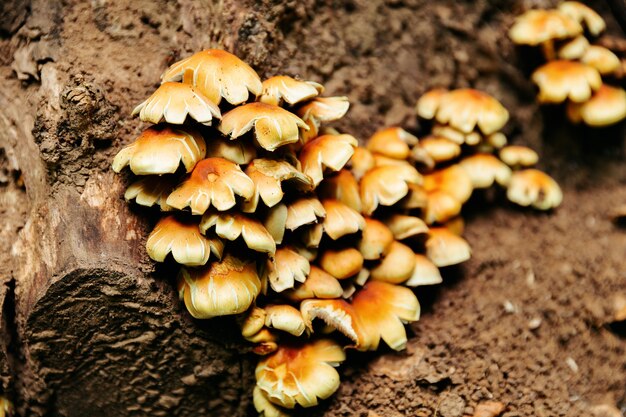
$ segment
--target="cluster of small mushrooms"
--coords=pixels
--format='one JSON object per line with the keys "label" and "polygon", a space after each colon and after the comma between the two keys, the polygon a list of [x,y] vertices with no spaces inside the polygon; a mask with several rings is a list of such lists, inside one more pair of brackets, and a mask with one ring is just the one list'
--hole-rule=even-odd
{"label": "cluster of small mushrooms", "polygon": [[556,9],[542,10],[530,10],[518,16],[508,35],[518,45],[540,46],[546,63],[533,72],[532,79],[539,89],[538,99],[540,103],[560,104],[566,102],[566,113],[569,120],[574,123],[582,122],[589,126],[600,127],[612,125],[626,118],[626,91],[618,85],[625,74],[626,65],[616,54],[606,47],[592,43],[605,29],[606,24],[600,15],[584,4],[573,1],[564,1]]}
{"label": "cluster of small mushrooms", "polygon": [[[379,131],[362,148],[354,137],[321,125],[342,118],[350,106],[346,97],[321,97],[323,85],[286,76],[274,76],[262,82],[253,69],[232,54],[219,50],[204,50],[171,66],[163,75],[161,86],[132,112],[144,121],[155,123],[116,155],[112,168],[118,173],[127,166],[140,178],[126,189],[125,198],[139,205],[158,208],[164,213],[145,243],[149,257],[158,262],[172,260],[179,264],[178,293],[192,316],[201,320],[236,314],[243,338],[251,342],[251,350],[259,356],[253,400],[259,415],[281,416],[297,406],[310,407],[333,394],[340,384],[336,367],[345,360],[345,348],[376,351],[383,341],[393,350],[403,349],[408,341],[404,325],[419,319],[420,305],[412,288],[441,283],[440,267],[455,265],[470,258],[470,246],[460,235],[463,223],[457,215],[474,188],[487,187],[495,181],[508,187],[511,200],[545,209],[560,203],[560,190],[550,178],[536,170],[513,170],[485,150],[499,150],[501,159],[514,168],[535,164],[538,155],[524,147],[503,147],[507,139],[498,132],[509,115],[495,99],[473,90],[435,91],[423,96],[418,106],[421,117],[436,118],[441,135],[420,140],[397,126]],[[482,151],[454,163],[466,144]],[[456,100],[463,96],[469,103]]]}

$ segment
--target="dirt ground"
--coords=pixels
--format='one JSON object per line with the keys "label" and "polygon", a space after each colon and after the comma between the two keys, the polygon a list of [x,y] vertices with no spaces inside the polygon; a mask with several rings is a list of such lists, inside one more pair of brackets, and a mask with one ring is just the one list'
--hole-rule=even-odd
{"label": "dirt ground", "polygon": [[[112,156],[141,131],[142,125],[128,116],[133,106],[143,100],[158,83],[160,73],[173,61],[203,47],[222,46],[240,54],[264,76],[285,73],[325,83],[328,95],[348,94],[353,107],[338,127],[363,139],[380,127],[396,124],[420,133],[412,108],[418,97],[431,86],[478,87],[495,95],[510,109],[512,117],[506,131],[513,142],[534,146],[541,154],[542,165],[564,188],[564,205],[551,213],[539,213],[507,205],[501,195],[475,195],[466,210],[466,236],[473,249],[473,258],[463,266],[445,271],[444,285],[417,291],[422,304],[422,319],[411,327],[407,351],[398,353],[352,354],[341,371],[343,382],[337,394],[307,415],[348,416],[473,416],[478,404],[491,401],[504,403],[503,416],[620,416],[609,411],[626,413],[626,331],[610,323],[616,300],[626,296],[626,230],[611,222],[610,211],[626,201],[626,157],[623,126],[597,132],[565,126],[559,109],[540,111],[533,101],[534,91],[524,72],[525,57],[514,50],[504,35],[515,14],[530,6],[554,1],[439,1],[411,0],[314,2],[192,1],[103,1],[29,2],[14,0],[11,14],[0,28],[0,72],[4,96],[22,97],[35,120],[35,137],[49,174],[50,189],[73,187],[79,192],[90,177],[107,170]],[[26,220],[29,203],[21,175],[8,150],[0,154],[1,264],[10,265],[8,250]],[[86,89],[98,105],[89,128],[51,119],[40,109],[53,105],[54,92],[67,91],[67,86]],[[611,35],[623,36],[604,1],[591,2],[608,20]],[[205,415],[223,415],[217,398]],[[250,379],[249,363],[242,376]]]}

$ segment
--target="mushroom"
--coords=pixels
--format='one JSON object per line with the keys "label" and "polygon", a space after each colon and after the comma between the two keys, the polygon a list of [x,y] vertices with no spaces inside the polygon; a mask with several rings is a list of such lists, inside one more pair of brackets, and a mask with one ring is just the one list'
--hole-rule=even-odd
{"label": "mushroom", "polygon": [[375,167],[375,160],[373,154],[368,150],[362,147],[358,146],[354,150],[354,152],[349,161],[350,169],[356,179],[359,180],[364,176],[366,172]]}
{"label": "mushroom", "polygon": [[608,126],[617,123],[626,118],[626,92],[621,88],[613,87],[603,84],[595,93],[590,100],[584,103],[568,103],[567,110],[568,118],[575,123],[582,121],[589,126],[598,127]]}
{"label": "mushroom", "polygon": [[305,282],[311,270],[310,264],[308,260],[290,247],[278,247],[273,259],[268,259],[266,270],[270,285],[274,291],[278,293],[294,287],[296,281],[301,283]]}
{"label": "mushroom", "polygon": [[232,105],[236,105],[246,102],[249,97],[249,92],[257,96],[262,93],[262,85],[259,77],[251,67],[234,55],[222,50],[208,49],[197,53],[172,65],[161,77],[163,82],[178,81],[192,85],[205,96],[215,104],[220,104],[222,97]]}
{"label": "mushroom", "polygon": [[302,138],[305,143],[318,136],[320,124],[323,122],[338,120],[342,118],[346,113],[349,107],[349,102],[347,97],[317,97],[300,107],[296,112],[305,122],[310,130],[302,132]]}
{"label": "mushroom", "polygon": [[418,217],[400,214],[394,214],[383,220],[390,230],[396,240],[402,240],[422,234],[427,234],[429,229],[425,222]]}
{"label": "mushroom", "polygon": [[286,223],[288,214],[288,210],[286,204],[278,204],[273,207],[269,209],[264,221],[264,225],[273,238],[276,243],[281,244],[283,240],[286,227]]}
{"label": "mushroom", "polygon": [[183,220],[173,215],[165,217],[161,218],[149,236],[146,243],[146,249],[150,258],[158,262],[163,262],[170,252],[173,256],[174,260],[179,264],[191,266],[205,265],[209,259],[211,253],[220,260],[224,249],[224,245],[218,238],[207,238],[201,234],[197,224],[191,220]]}
{"label": "mushroom", "polygon": [[349,278],[357,274],[362,269],[364,261],[363,255],[356,249],[352,247],[346,247],[348,248],[336,249],[328,249],[323,252],[319,259],[319,264],[323,270],[340,280]]}
{"label": "mushroom", "polygon": [[412,275],[415,268],[415,259],[414,254],[411,248],[395,240],[392,244],[387,254],[378,265],[371,269],[370,276],[371,280],[381,281],[393,284],[399,284],[408,280]]}
{"label": "mushroom", "polygon": [[525,146],[511,145],[505,147],[500,150],[499,155],[500,159],[506,164],[511,167],[517,168],[518,167],[527,167],[535,165],[538,161],[539,158],[537,153],[532,149]]}
{"label": "mushroom", "polygon": [[282,182],[289,181],[294,182],[299,189],[303,191],[312,189],[312,181],[309,177],[287,162],[283,161],[262,158],[253,160],[247,167],[245,172],[255,185],[255,192],[252,198],[243,203],[243,211],[248,213],[255,212],[260,198],[267,207],[272,207],[279,203],[283,198]]}
{"label": "mushroom", "polygon": [[539,101],[543,103],[560,103],[568,99],[574,102],[583,102],[589,100],[593,92],[599,89],[602,84],[600,73],[594,68],[588,65],[578,62],[562,60],[557,60],[544,65],[533,72],[532,79],[538,86],[540,91],[538,97]]}
{"label": "mushroom", "polygon": [[512,173],[510,168],[502,161],[493,155],[484,153],[479,153],[463,158],[459,164],[468,174],[472,183],[473,188],[490,188],[495,182],[502,186],[506,186],[510,179]]}
{"label": "mushroom", "polygon": [[136,181],[127,188],[123,197],[128,201],[135,200],[136,203],[142,206],[151,207],[157,204],[162,211],[170,211],[174,209],[166,204],[167,197],[174,188],[176,184],[174,178],[159,176],[147,176]]}
{"label": "mushroom", "polygon": [[326,215],[323,222],[324,231],[331,239],[336,240],[346,235],[355,233],[365,228],[365,220],[362,215],[353,209],[337,200],[329,199],[322,200],[322,202]]}
{"label": "mushroom", "polygon": [[199,228],[202,233],[206,235],[209,229],[215,228],[215,233],[220,237],[228,240],[233,241],[241,236],[249,249],[259,252],[273,254],[276,252],[276,244],[272,236],[260,221],[246,216],[239,213],[205,213],[200,223]]}
{"label": "mushroom", "polygon": [[154,123],[159,123],[164,120],[168,123],[178,125],[183,124],[188,116],[200,123],[209,126],[212,124],[213,118],[221,118],[220,108],[209,99],[190,85],[176,82],[164,82],[148,99],[136,106],[132,113],[132,116],[139,115],[139,118],[143,121]]}
{"label": "mushroom", "polygon": [[317,252],[316,250],[319,246],[324,234],[324,229],[322,223],[317,224],[305,226],[300,232],[301,240],[307,252],[312,256],[313,260],[317,258]]}
{"label": "mushroom", "polygon": [[322,93],[324,89],[322,85],[315,82],[298,80],[288,76],[274,76],[262,82],[262,92],[258,100],[261,102],[274,105],[280,105],[283,100],[288,104],[293,105],[298,103],[315,97]]}
{"label": "mushroom", "polygon": [[376,210],[379,205],[388,206],[392,206],[408,194],[409,190],[409,184],[414,184],[418,185],[422,183],[422,177],[415,168],[409,165],[390,165],[384,166],[376,167],[368,171],[362,178],[360,184],[360,189],[363,211],[366,215],[370,215]]}
{"label": "mushroom", "polygon": [[427,224],[442,223],[458,215],[461,211],[462,207],[462,203],[457,199],[446,191],[435,189],[427,193],[427,202],[423,217]]}
{"label": "mushroom", "polygon": [[598,70],[601,75],[608,75],[617,71],[621,68],[621,62],[617,55],[605,47],[595,45],[591,45],[581,57],[581,62],[590,66]]}
{"label": "mushroom", "polygon": [[252,141],[240,140],[232,141],[222,137],[214,137],[207,144],[207,149],[206,153],[207,157],[216,157],[223,158],[240,165],[248,164],[257,157],[257,151]]}
{"label": "mushroom", "polygon": [[169,196],[165,203],[179,210],[190,207],[193,214],[203,214],[211,205],[221,212],[233,207],[236,203],[235,194],[247,200],[253,197],[255,190],[254,182],[242,171],[238,165],[223,158],[208,158],[199,162],[183,182]]}
{"label": "mushroom", "polygon": [[416,112],[419,117],[426,119],[433,119],[436,114],[443,96],[448,93],[448,90],[441,88],[437,88],[429,91],[422,95],[418,101],[416,107]]}
{"label": "mushroom", "polygon": [[302,165],[302,171],[312,179],[315,187],[324,179],[324,169],[327,168],[336,171],[341,170],[351,158],[358,143],[356,139],[350,135],[343,134],[341,135],[323,135],[312,140],[304,146],[299,155],[299,160]]}
{"label": "mushroom", "polygon": [[582,34],[583,30],[582,26],[575,20],[558,10],[530,10],[517,17],[514,24],[509,31],[509,36],[515,44],[519,44],[535,46],[541,44],[544,56],[547,60],[551,60],[555,59],[554,42],[555,40],[571,38]]}
{"label": "mushroom", "polygon": [[324,207],[320,201],[315,197],[303,197],[291,203],[287,206],[287,215],[285,227],[289,230],[293,231],[305,225],[318,222],[318,221],[326,216],[326,212]]}
{"label": "mushroom", "polygon": [[507,197],[510,201],[522,206],[532,206],[541,210],[548,210],[558,206],[562,201],[563,196],[560,188],[556,182],[549,176],[541,171],[534,169],[527,169],[514,172],[511,178],[507,191]]}
{"label": "mushroom", "polygon": [[426,207],[428,200],[428,196],[425,190],[421,185],[413,184],[409,183],[408,186],[408,194],[393,206],[402,209],[412,210],[415,209],[423,209]]}
{"label": "mushroom", "polygon": [[178,291],[188,310],[194,318],[205,319],[220,316],[237,314],[245,312],[255,300],[261,289],[261,282],[257,274],[255,263],[244,260],[228,253],[218,262],[213,262],[203,268],[197,269],[191,269],[181,268],[178,280]]}
{"label": "mushroom", "polygon": [[459,130],[453,127],[446,125],[439,124],[435,124],[431,130],[431,134],[440,137],[445,138],[459,145],[463,145],[466,140],[466,134]]}
{"label": "mushroom", "polygon": [[256,334],[262,330],[265,324],[266,312],[263,308],[254,306],[249,309],[241,323],[241,333],[244,338],[248,338],[252,337]]}
{"label": "mushroom", "polygon": [[398,127],[391,127],[380,130],[371,137],[367,143],[367,149],[372,152],[391,158],[402,160],[404,160],[408,158],[410,154],[410,146],[415,146],[418,142],[418,138]]}
{"label": "mushroom", "polygon": [[113,170],[119,173],[127,164],[135,175],[153,175],[172,174],[176,172],[181,164],[185,167],[186,172],[190,172],[199,161],[205,157],[206,151],[205,141],[200,134],[190,128],[175,128],[164,125],[157,125],[147,129],[137,138],[135,142],[125,147],[115,156],[112,166]]}
{"label": "mushroom", "polygon": [[287,298],[293,301],[299,301],[307,299],[333,299],[341,297],[343,293],[343,289],[339,281],[334,277],[316,266],[312,265],[310,267],[310,272],[305,282],[294,289],[285,291],[284,293]]}
{"label": "mushroom", "polygon": [[453,233],[445,227],[438,227],[429,229],[429,236],[426,242],[426,255],[437,267],[441,267],[453,265],[461,263],[469,259],[471,255],[470,245],[463,238]]}
{"label": "mushroom", "polygon": [[254,348],[252,349],[253,353],[263,356],[267,355],[276,351],[278,347],[277,342],[279,338],[275,333],[264,327],[257,333],[244,339],[255,344]]}
{"label": "mushroom", "polygon": [[590,34],[594,36],[597,36],[605,30],[606,25],[601,16],[589,7],[579,2],[573,1],[565,1],[558,5],[558,10],[564,14],[572,18],[578,22],[585,25]]}
{"label": "mushroom", "polygon": [[339,201],[358,212],[362,212],[362,205],[360,195],[359,183],[350,171],[346,169],[342,169],[336,175],[324,179],[316,191],[318,196],[325,199],[334,199]]}
{"label": "mushroom", "polygon": [[266,313],[265,318],[265,326],[290,333],[295,336],[299,336],[303,334],[306,327],[300,311],[292,306],[288,305],[269,305],[264,308]]}
{"label": "mushroom", "polygon": [[280,107],[268,104],[258,103],[250,103],[236,107],[224,115],[218,129],[225,135],[232,139],[236,139],[248,132],[254,127],[255,137],[260,146],[269,151],[273,151],[278,148],[285,145],[297,142],[299,139],[299,128],[308,129],[306,123],[294,114]]}
{"label": "mushroom", "polygon": [[485,137],[485,138],[484,142],[489,146],[496,149],[500,149],[505,146],[507,145],[508,141],[506,137],[503,133],[499,132],[495,132]]}
{"label": "mushroom", "polygon": [[380,221],[372,218],[365,218],[365,226],[361,238],[358,243],[358,248],[360,252],[365,260],[377,260],[388,253],[391,248],[394,241],[394,235],[390,229],[390,228]]}
{"label": "mushroom", "polygon": [[586,37],[582,35],[579,35],[574,38],[563,45],[558,51],[558,59],[571,60],[580,59],[584,55],[588,48],[589,48],[590,44]]}
{"label": "mushroom", "polygon": [[292,343],[279,345],[277,351],[261,360],[258,364],[255,371],[257,385],[271,402],[287,408],[294,408],[296,404],[306,407],[310,407],[318,404],[318,399],[326,399],[336,391],[339,385],[339,373],[333,368],[345,360],[345,354],[341,346],[336,342],[330,339],[318,339],[310,341],[296,341]]}
{"label": "mushroom", "polygon": [[256,385],[253,390],[253,402],[255,409],[259,414],[259,416],[266,417],[290,417],[290,414],[284,412],[281,408],[269,401],[266,394]]}
{"label": "mushroom", "polygon": [[446,192],[457,200],[462,204],[466,202],[472,194],[473,188],[471,179],[469,175],[460,165],[456,164],[424,175],[424,180],[423,187],[428,193],[437,190]]}
{"label": "mushroom", "polygon": [[461,148],[458,143],[456,143],[446,138],[437,136],[428,136],[428,137],[421,139],[418,146],[425,150],[435,163],[439,163],[451,160],[459,156],[461,152]]}
{"label": "mushroom", "polygon": [[364,332],[361,324],[351,304],[342,299],[331,300],[309,299],[302,302],[300,306],[300,310],[307,327],[312,328],[312,322],[316,319],[320,319],[328,326],[332,329],[337,330],[354,342],[356,347],[361,350],[367,350],[369,343],[367,336]]}
{"label": "mushroom", "polygon": [[414,254],[415,260],[415,267],[411,277],[403,285],[410,287],[414,287],[426,285],[434,285],[442,283],[442,278],[438,267],[427,257],[421,254]]}

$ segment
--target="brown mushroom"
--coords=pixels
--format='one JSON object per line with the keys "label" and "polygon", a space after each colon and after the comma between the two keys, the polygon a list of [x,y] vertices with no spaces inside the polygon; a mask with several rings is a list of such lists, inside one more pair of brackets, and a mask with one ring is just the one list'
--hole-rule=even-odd
{"label": "brown mushroom", "polygon": [[507,198],[511,201],[522,206],[531,206],[541,210],[548,210],[558,206],[562,201],[563,196],[560,188],[556,182],[549,176],[541,171],[534,169],[527,169],[514,172],[511,178],[507,191]]}
{"label": "brown mushroom", "polygon": [[365,260],[376,260],[387,254],[391,248],[394,241],[394,235],[390,229],[390,228],[380,221],[372,218],[365,218],[365,226],[361,238],[358,243],[358,248],[360,252]]}
{"label": "brown mushroom", "polygon": [[341,135],[324,135],[316,138],[307,143],[301,151],[299,157],[302,167],[302,171],[312,179],[315,187],[323,180],[325,167],[334,171],[340,171],[351,158],[358,143],[356,139],[350,135],[343,134]]}
{"label": "brown mushroom", "polygon": [[319,133],[321,122],[338,120],[344,116],[349,107],[349,102],[347,97],[317,97],[305,104],[297,110],[297,114],[305,121],[309,129],[301,132],[302,138],[305,143],[317,137]]}
{"label": "brown mushroom", "polygon": [[357,249],[350,247],[345,248],[336,249],[328,249],[323,252],[319,259],[319,264],[323,270],[327,272],[339,280],[346,279],[355,275],[360,271],[363,266],[364,260],[363,256]]}
{"label": "brown mushroom", "polygon": [[428,193],[437,190],[446,192],[457,200],[462,204],[466,202],[472,194],[473,188],[471,179],[468,174],[460,165],[456,164],[424,175],[424,180],[423,187]]}
{"label": "brown mushroom", "polygon": [[410,153],[410,146],[415,146],[418,142],[418,138],[398,127],[392,127],[380,130],[371,137],[367,143],[367,149],[372,152],[391,158],[403,160],[408,158]]}
{"label": "brown mushroom", "polygon": [[291,417],[291,415],[282,410],[283,409],[269,401],[266,394],[256,385],[253,390],[253,402],[255,409],[259,414],[259,416],[266,417]]}
{"label": "brown mushroom", "polygon": [[441,267],[453,265],[461,263],[469,259],[471,255],[471,251],[468,243],[461,237],[453,233],[445,227],[438,227],[429,229],[429,237],[426,243],[426,250],[427,256],[437,267]]}
{"label": "brown mushroom", "polygon": [[456,216],[462,211],[462,203],[448,192],[438,189],[427,192],[427,202],[423,217],[427,224],[442,223]]}
{"label": "brown mushroom", "polygon": [[412,275],[414,271],[416,262],[413,251],[408,246],[396,241],[392,243],[387,254],[378,265],[371,269],[370,276],[371,280],[381,281],[393,284],[398,284],[407,281]]}
{"label": "brown mushroom", "polygon": [[350,169],[356,179],[359,180],[364,176],[366,172],[375,167],[375,160],[373,154],[369,151],[363,147],[357,146],[354,150],[354,152],[349,162]]}
{"label": "brown mushroom", "polygon": [[353,209],[337,200],[329,199],[322,200],[322,202],[326,215],[323,222],[324,231],[331,239],[336,240],[346,235],[354,233],[364,229],[365,225],[365,220],[362,215]]}
{"label": "brown mushroom", "polygon": [[568,118],[575,123],[582,121],[589,126],[598,127],[608,126],[617,123],[626,118],[626,92],[621,88],[613,87],[603,84],[595,93],[590,100],[584,103],[568,103],[567,110]]}
{"label": "brown mushroom", "polygon": [[334,199],[339,201],[358,212],[362,212],[362,205],[360,197],[360,191],[358,182],[351,172],[345,169],[343,169],[335,175],[324,179],[316,191],[318,196],[325,199]]}
{"label": "brown mushroom", "polygon": [[468,135],[477,127],[486,135],[499,131],[506,123],[509,117],[508,111],[504,108],[500,102],[491,96],[483,92],[473,89],[458,89],[449,92],[441,98],[435,118],[439,123],[453,127]]}
{"label": "brown mushroom", "polygon": [[422,183],[422,177],[415,168],[409,165],[387,165],[373,168],[365,174],[361,180],[360,189],[363,211],[366,215],[370,215],[376,210],[379,205],[390,206],[396,203],[408,194],[409,190],[409,184],[416,184],[418,185]]}
{"label": "brown mushroom", "polygon": [[588,48],[589,48],[590,44],[586,37],[582,35],[579,35],[574,38],[563,45],[558,51],[558,59],[571,60],[580,59],[584,55]]}
{"label": "brown mushroom", "polygon": [[588,65],[573,61],[557,60],[548,63],[535,70],[532,76],[532,80],[538,85],[540,91],[538,97],[539,101],[543,103],[560,103],[568,99],[574,102],[583,102],[589,100],[593,92],[599,89],[602,84],[600,73],[594,68]]}
{"label": "brown mushroom", "polygon": [[343,293],[343,289],[340,283],[337,279],[320,268],[312,265],[310,267],[310,272],[305,282],[294,289],[285,291],[284,293],[287,298],[293,301],[299,301],[307,299],[332,299],[341,297]]}

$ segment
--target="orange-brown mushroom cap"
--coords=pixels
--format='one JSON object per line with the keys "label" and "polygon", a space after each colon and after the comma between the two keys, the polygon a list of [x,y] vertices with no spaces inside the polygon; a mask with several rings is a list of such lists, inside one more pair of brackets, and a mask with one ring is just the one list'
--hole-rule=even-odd
{"label": "orange-brown mushroom cap", "polygon": [[422,95],[419,99],[416,106],[416,112],[418,116],[427,119],[433,119],[435,116],[439,107],[442,97],[447,94],[448,90],[440,88],[436,88],[429,91]]}
{"label": "orange-brown mushroom cap", "polygon": [[346,235],[354,233],[364,229],[365,225],[365,220],[362,215],[353,209],[337,200],[329,199],[322,200],[322,202],[326,215],[323,222],[324,231],[331,239],[336,240]]}
{"label": "orange-brown mushroom cap", "polygon": [[354,153],[354,149],[358,144],[357,140],[351,135],[343,134],[341,135],[323,135],[307,143],[301,151],[299,155],[299,159],[302,165],[302,171],[312,179],[315,187],[324,179],[324,169],[327,168],[337,172],[342,169],[350,159]]}
{"label": "orange-brown mushroom cap", "polygon": [[438,267],[427,257],[421,254],[414,254],[415,260],[415,268],[411,277],[411,278],[402,284],[409,287],[413,287],[427,285],[434,285],[442,282],[442,278]]}
{"label": "orange-brown mushroom cap", "polygon": [[511,177],[513,171],[503,162],[495,156],[491,154],[479,153],[464,158],[460,161],[460,165],[468,174],[472,183],[473,188],[487,188],[492,186],[494,182],[506,187]]}
{"label": "orange-brown mushroom cap", "polygon": [[322,93],[324,89],[322,85],[315,82],[298,80],[288,76],[281,75],[269,78],[262,83],[262,92],[258,101],[269,104],[280,105],[283,100],[288,104],[293,105],[298,103],[315,97]]}
{"label": "orange-brown mushroom cap", "polygon": [[558,10],[564,14],[585,25],[589,31],[593,36],[597,36],[605,30],[606,24],[599,14],[589,7],[579,2],[573,1],[565,1],[558,5]]}
{"label": "orange-brown mushroom cap", "polygon": [[293,231],[305,225],[318,222],[318,221],[326,216],[326,212],[321,202],[315,197],[303,197],[289,204],[287,208],[286,228]]}
{"label": "orange-brown mushroom cap", "polygon": [[601,75],[607,75],[618,71],[621,67],[621,62],[617,55],[605,47],[595,45],[591,45],[581,57],[581,62],[596,68]]}
{"label": "orange-brown mushroom cap", "polygon": [[174,81],[182,81],[192,85],[214,103],[219,104],[222,98],[234,105],[240,104],[248,100],[249,92],[258,96],[262,90],[262,85],[259,77],[251,67],[234,55],[222,50],[209,49],[197,53],[172,65],[161,77],[163,82]]}
{"label": "orange-brown mushroom cap", "polygon": [[137,204],[148,207],[158,205],[162,211],[170,211],[174,209],[166,204],[167,197],[175,187],[176,183],[174,178],[159,176],[146,176],[131,184],[125,191],[124,198],[128,201],[134,200]]}
{"label": "orange-brown mushroom cap", "polygon": [[461,131],[466,134],[471,133],[477,126],[484,134],[488,135],[501,129],[507,123],[509,116],[508,111],[504,108],[500,102],[491,96],[483,92],[472,89],[458,89],[449,92],[442,97],[435,117],[438,122],[442,124],[446,124]]}
{"label": "orange-brown mushroom cap", "polygon": [[387,282],[393,284],[398,284],[407,281],[412,275],[415,268],[415,259],[414,254],[410,247],[396,241],[392,243],[389,251],[379,264],[370,270],[370,278],[373,280]]}
{"label": "orange-brown mushroom cap", "polygon": [[224,247],[223,243],[217,238],[208,238],[202,235],[196,222],[190,220],[186,221],[180,219],[173,215],[161,218],[147,239],[146,246],[147,252],[150,258],[158,262],[163,262],[170,252],[173,256],[174,260],[181,265],[195,266],[206,264],[209,259],[211,253],[218,258],[221,258]]}
{"label": "orange-brown mushroom cap", "polygon": [[168,205],[180,210],[190,207],[193,214],[203,214],[211,205],[220,211],[228,210],[236,204],[235,194],[247,199],[251,199],[255,190],[253,181],[242,171],[238,165],[223,158],[208,158],[199,162],[192,172],[178,188],[172,192],[166,201]]}
{"label": "orange-brown mushroom cap", "polygon": [[539,101],[545,103],[560,103],[568,99],[574,102],[583,102],[589,99],[594,91],[598,90],[602,84],[600,73],[594,68],[588,65],[573,61],[558,60],[547,63],[536,70],[532,75],[532,79],[538,86],[540,91],[538,97]]}
{"label": "orange-brown mushroom cap", "polygon": [[403,129],[398,127],[390,127],[378,131],[367,141],[367,149],[372,152],[391,158],[403,160],[407,158],[410,154],[410,146],[414,146],[418,143],[418,139]]}
{"label": "orange-brown mushroom cap", "polygon": [[197,269],[190,269],[182,268],[179,275],[178,286],[179,293],[184,301],[187,308],[193,317],[200,319],[206,319],[218,316],[237,314],[246,311],[255,300],[261,289],[261,285],[254,262],[249,262],[229,254],[219,262],[212,262],[208,266]]}
{"label": "orange-brown mushroom cap", "polygon": [[461,212],[462,204],[459,200],[447,192],[438,189],[427,192],[427,203],[423,215],[424,220],[427,224],[440,223],[444,222],[456,216]]}
{"label": "orange-brown mushroom cap", "polygon": [[520,166],[522,167],[526,167],[534,165],[538,162],[539,156],[534,150],[525,146],[515,145],[511,145],[502,148],[499,153],[499,156],[502,161],[509,166],[514,167]]}
{"label": "orange-brown mushroom cap", "polygon": [[312,265],[310,267],[310,272],[305,282],[292,290],[285,291],[285,295],[292,301],[299,301],[307,299],[332,299],[342,297],[343,289],[339,281],[334,277],[316,266]]}
{"label": "orange-brown mushroom cap", "polygon": [[456,164],[424,175],[424,180],[423,187],[428,192],[439,190],[447,193],[452,196],[460,202],[465,203],[471,195],[473,188],[471,179],[466,171],[460,165]]}
{"label": "orange-brown mushroom cap", "polygon": [[293,288],[296,282],[304,283],[311,270],[310,264],[308,260],[290,247],[278,247],[273,259],[268,259],[267,264],[267,275],[272,289],[276,292],[281,292]]}
{"label": "orange-brown mushroom cap", "polygon": [[394,214],[383,220],[384,222],[391,231],[396,240],[401,240],[422,234],[428,233],[429,228],[423,220],[418,217],[400,214]]}
{"label": "orange-brown mushroom cap", "polygon": [[391,230],[381,221],[371,218],[365,218],[365,226],[361,238],[358,243],[358,248],[365,260],[377,260],[388,253],[394,241],[394,236]]}
{"label": "orange-brown mushroom cap", "polygon": [[295,336],[299,336],[303,334],[306,328],[305,323],[299,310],[292,306],[288,305],[269,305],[264,308],[266,313],[265,320],[265,325],[268,327],[287,332]]}
{"label": "orange-brown mushroom cap", "polygon": [[359,180],[364,176],[366,172],[375,167],[376,163],[373,155],[370,151],[363,147],[357,146],[354,150],[354,152],[349,162],[350,170],[353,174],[356,179]]}
{"label": "orange-brown mushroom cap", "polygon": [[387,165],[373,168],[362,177],[360,185],[361,199],[364,213],[369,216],[376,210],[379,205],[388,206],[392,206],[408,194],[409,190],[409,184],[414,184],[418,185],[422,183],[422,176],[418,173],[416,169],[409,165]]}
{"label": "orange-brown mushroom cap", "polygon": [[444,137],[430,136],[420,140],[418,147],[423,148],[427,154],[431,157],[434,162],[438,163],[447,161],[455,158],[460,155],[461,151],[460,145]]}
{"label": "orange-brown mushroom cap", "polygon": [[276,405],[269,401],[266,394],[256,385],[253,390],[253,402],[255,409],[259,414],[260,417],[290,417],[291,415],[287,413],[280,407]]}
{"label": "orange-brown mushroom cap", "polygon": [[153,123],[159,123],[164,120],[166,122],[172,124],[183,124],[188,116],[200,123],[209,126],[212,124],[213,118],[221,118],[220,108],[209,99],[189,84],[185,84],[173,82],[166,82],[161,85],[148,99],[136,106],[132,113],[133,116],[138,115],[141,120]]}
{"label": "orange-brown mushroom cap", "polygon": [[333,176],[323,180],[323,181],[317,189],[317,195],[324,199],[334,199],[339,201],[358,212],[361,212],[362,208],[359,185],[356,179],[351,172],[345,169],[343,169]]}
{"label": "orange-brown mushroom cap", "polygon": [[260,221],[239,213],[205,213],[198,228],[206,235],[208,230],[214,227],[217,235],[225,239],[232,241],[242,237],[248,248],[260,252],[274,254],[276,250],[276,244],[272,236]]}
{"label": "orange-brown mushroom cap", "polygon": [[297,142],[299,139],[299,128],[308,129],[306,123],[294,114],[280,107],[263,103],[249,103],[235,108],[224,115],[219,127],[220,131],[232,139],[236,139],[254,128],[255,137],[262,148],[271,151],[288,144]]}
{"label": "orange-brown mushroom cap", "polygon": [[583,28],[576,20],[557,10],[530,10],[517,17],[514,24],[509,31],[509,36],[515,44],[536,45],[552,40],[567,38],[577,36],[583,32]]}
{"label": "orange-brown mushroom cap", "polygon": [[222,137],[217,137],[215,138],[211,138],[207,143],[207,149],[206,153],[207,157],[216,157],[223,158],[240,165],[248,164],[257,157],[257,151],[252,141],[246,141],[242,140],[232,141]]}
{"label": "orange-brown mushroom cap", "polygon": [[305,121],[312,119],[319,121],[331,121],[338,120],[344,116],[349,108],[349,102],[347,97],[340,96],[342,97],[317,97],[315,98],[298,109],[297,114]]}
{"label": "orange-brown mushroom cap", "polygon": [[148,128],[131,144],[125,147],[115,156],[112,166],[115,172],[120,172],[125,166],[129,165],[132,172],[138,175],[158,175],[175,173],[182,162],[187,172],[191,171],[199,160],[205,157],[206,147],[203,137],[194,130],[187,128],[178,128],[161,125]]}
{"label": "orange-brown mushroom cap", "polygon": [[558,49],[558,58],[561,59],[572,60],[581,58],[585,53],[589,47],[590,43],[584,35],[579,35],[566,43]]}
{"label": "orange-brown mushroom cap", "polygon": [[318,404],[318,399],[326,399],[335,392],[339,385],[339,375],[334,368],[345,360],[345,354],[341,346],[336,342],[330,339],[319,339],[311,341],[297,341],[290,344],[281,344],[276,352],[258,362],[255,373],[258,387],[265,393],[271,402],[288,408],[294,408],[296,404],[306,407],[310,407]]}
{"label": "orange-brown mushroom cap", "polygon": [[437,227],[429,229],[429,237],[426,243],[426,249],[427,257],[438,267],[448,266],[461,263],[469,259],[471,255],[471,251],[468,243],[461,237],[453,233],[445,227]]}
{"label": "orange-brown mushroom cap", "polygon": [[362,254],[356,249],[351,247],[336,249],[328,249],[323,252],[319,259],[319,264],[322,268],[322,269],[338,279],[345,279],[355,275],[360,271],[363,266],[364,259]]}
{"label": "orange-brown mushroom cap", "polygon": [[567,112],[569,119],[576,123],[582,120],[586,125],[597,127],[608,126],[617,123],[626,118],[626,92],[621,88],[608,86],[604,84],[595,93],[590,100],[584,103],[568,103]]}
{"label": "orange-brown mushroom cap", "polygon": [[541,210],[547,210],[558,206],[562,201],[563,196],[560,188],[556,182],[549,176],[541,171],[534,169],[527,169],[514,172],[511,178],[507,191],[507,198],[511,201],[522,206],[531,206]]}

